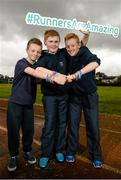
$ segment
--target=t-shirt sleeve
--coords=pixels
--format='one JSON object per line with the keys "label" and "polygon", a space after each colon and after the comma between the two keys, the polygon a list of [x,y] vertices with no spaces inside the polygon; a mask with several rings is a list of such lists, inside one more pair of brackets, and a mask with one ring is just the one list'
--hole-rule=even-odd
{"label": "t-shirt sleeve", "polygon": [[19,60],[16,65],[17,72],[18,70],[20,74],[21,73],[25,71],[24,70],[28,67],[29,67],[29,64],[28,64],[24,61],[23,60]]}
{"label": "t-shirt sleeve", "polygon": [[19,60],[16,65],[15,68],[14,75],[14,79],[13,83],[14,85],[18,83],[23,77],[24,71],[27,67],[31,67],[29,65],[26,61],[22,59],[23,60]]}
{"label": "t-shirt sleeve", "polygon": [[97,55],[91,53],[89,49],[87,47],[83,47],[83,55],[85,60],[87,64],[93,62],[97,62],[100,66],[101,61],[100,60],[97,56]]}

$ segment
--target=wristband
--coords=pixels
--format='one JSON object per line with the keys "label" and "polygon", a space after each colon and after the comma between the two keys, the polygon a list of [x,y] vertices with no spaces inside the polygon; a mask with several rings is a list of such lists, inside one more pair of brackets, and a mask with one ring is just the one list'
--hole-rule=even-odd
{"label": "wristband", "polygon": [[46,78],[46,82],[51,82],[53,77],[58,73],[55,71],[53,71],[51,75],[47,75]]}
{"label": "wristband", "polygon": [[45,77],[46,82],[50,82],[50,75],[47,74],[46,79]]}
{"label": "wristband", "polygon": [[81,78],[83,74],[81,70],[77,71],[74,75],[75,75],[75,78],[76,80],[81,79]]}
{"label": "wristband", "polygon": [[55,71],[54,70],[50,77],[50,83],[54,83],[52,80],[52,78],[58,73]]}

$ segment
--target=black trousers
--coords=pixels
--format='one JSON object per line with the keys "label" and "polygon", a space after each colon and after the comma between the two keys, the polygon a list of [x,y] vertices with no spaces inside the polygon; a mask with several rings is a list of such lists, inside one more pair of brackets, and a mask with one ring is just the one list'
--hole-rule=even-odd
{"label": "black trousers", "polygon": [[70,96],[69,105],[69,116],[68,129],[67,148],[67,153],[74,154],[75,154],[78,146],[79,135],[79,131],[81,115],[82,110],[83,110],[85,119],[86,129],[87,141],[87,145],[88,151],[90,155],[92,160],[96,159],[97,160],[101,160],[101,153],[100,140],[99,123],[98,104],[98,95],[96,92],[91,94],[83,96],[76,96],[74,95]]}
{"label": "black trousers", "polygon": [[68,95],[64,95],[62,96],[45,96],[43,97],[43,101],[45,117],[45,121],[44,126],[42,132],[41,143],[41,149],[42,153],[41,156],[46,157],[50,157],[53,151],[56,152],[62,152],[63,149],[65,144],[65,132],[67,120],[67,105]]}
{"label": "black trousers", "polygon": [[7,120],[8,138],[8,147],[10,155],[11,156],[15,156],[19,154],[19,150],[20,136],[20,127],[22,130],[22,137],[23,151],[26,152],[31,151],[32,147],[34,131],[34,117],[33,106],[24,105],[20,105],[15,103],[9,102],[8,105],[7,116]]}

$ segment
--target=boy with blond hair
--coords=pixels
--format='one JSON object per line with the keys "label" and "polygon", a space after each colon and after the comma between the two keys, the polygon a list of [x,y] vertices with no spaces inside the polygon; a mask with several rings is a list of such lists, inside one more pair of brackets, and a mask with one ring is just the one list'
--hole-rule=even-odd
{"label": "boy with blond hair", "polygon": [[55,74],[53,78],[52,77],[53,71],[48,70],[44,68],[37,68],[36,70],[32,68],[32,67],[36,60],[41,56],[42,50],[42,43],[39,39],[35,38],[33,38],[28,41],[26,50],[27,52],[27,57],[19,60],[16,65],[15,70],[14,78],[11,95],[9,99],[7,113],[7,118],[8,140],[8,146],[10,157],[10,159],[7,167],[9,172],[10,171],[14,171],[17,169],[18,163],[19,146],[20,138],[20,134],[19,132],[21,126],[22,130],[22,140],[24,155],[25,158],[29,164],[33,164],[36,163],[36,158],[33,156],[32,151],[32,146],[34,130],[34,118],[33,103],[35,102],[36,94],[36,77],[44,79],[48,76],[51,81],[56,83],[63,84],[67,81],[64,75],[60,75],[56,76]]}

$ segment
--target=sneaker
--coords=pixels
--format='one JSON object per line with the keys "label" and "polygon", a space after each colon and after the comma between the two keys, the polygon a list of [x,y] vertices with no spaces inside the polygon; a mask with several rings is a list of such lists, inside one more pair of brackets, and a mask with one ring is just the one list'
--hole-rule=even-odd
{"label": "sneaker", "polygon": [[46,168],[48,164],[49,158],[47,157],[43,157],[39,159],[39,167],[42,168]]}
{"label": "sneaker", "polygon": [[15,156],[13,157],[11,157],[8,164],[7,169],[9,169],[7,170],[11,172],[16,170],[17,168],[17,157]]}
{"label": "sneaker", "polygon": [[96,168],[101,168],[102,166],[102,161],[98,160],[94,160],[93,162],[93,166]]}
{"label": "sneaker", "polygon": [[25,152],[25,161],[26,159],[28,163],[31,164],[31,165],[36,163],[36,159],[33,155],[32,152]]}
{"label": "sneaker", "polygon": [[64,162],[64,154],[62,153],[56,153],[56,160],[61,163],[62,162]]}
{"label": "sneaker", "polygon": [[69,162],[74,162],[75,160],[74,156],[72,155],[66,155],[66,161]]}

